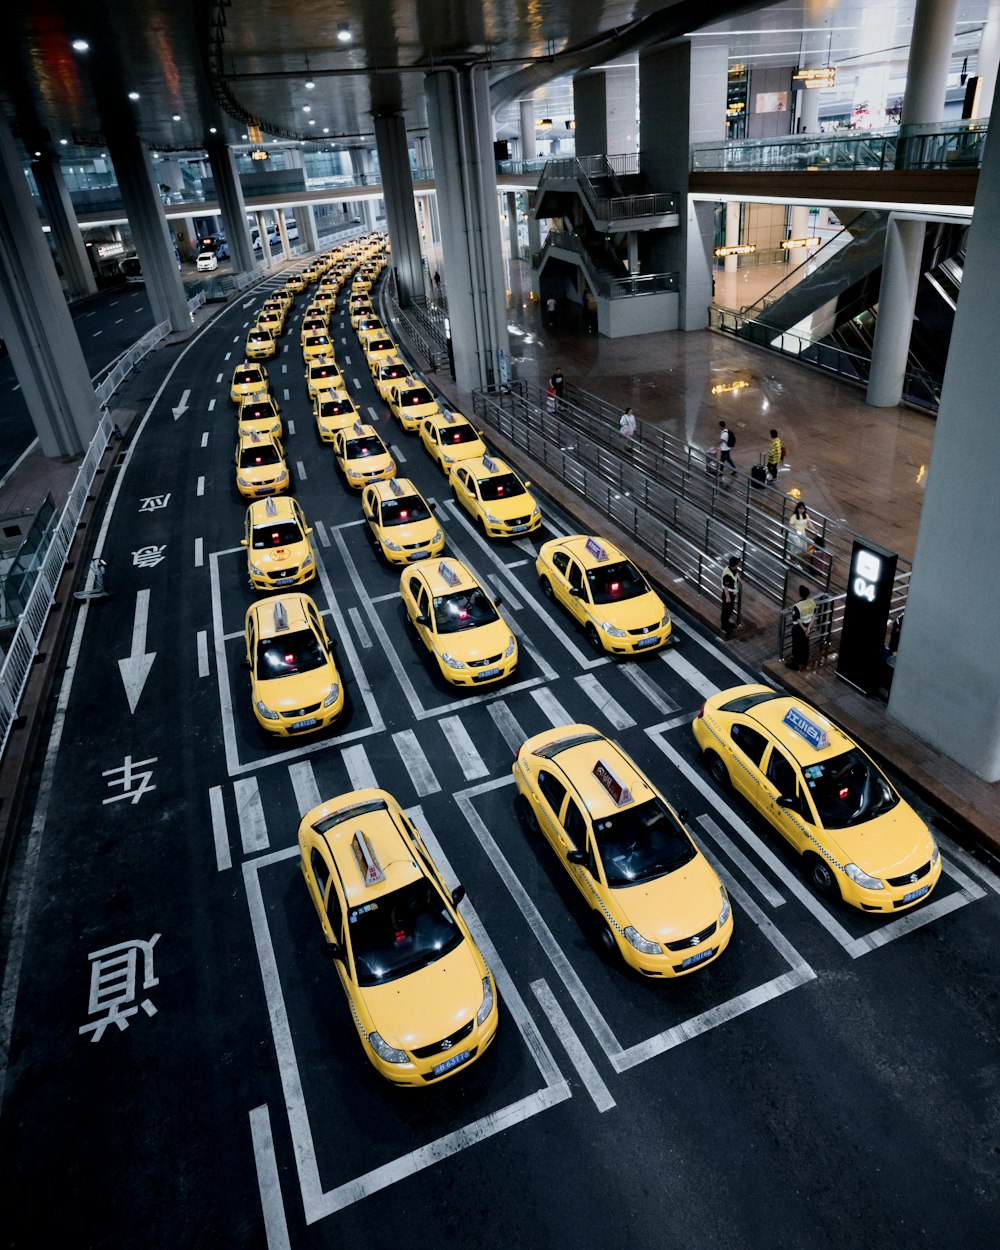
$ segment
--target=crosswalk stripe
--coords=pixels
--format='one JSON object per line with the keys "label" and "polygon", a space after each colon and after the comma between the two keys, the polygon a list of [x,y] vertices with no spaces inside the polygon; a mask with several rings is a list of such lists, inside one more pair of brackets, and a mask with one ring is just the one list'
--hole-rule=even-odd
{"label": "crosswalk stripe", "polygon": [[489,581],[493,582],[499,595],[503,598],[504,605],[508,605],[516,611],[521,610],[523,605],[505,582],[503,582],[499,574],[489,573],[487,576]]}
{"label": "crosswalk stripe", "polygon": [[568,714],[563,706],[547,688],[542,687],[531,690],[531,695],[554,727],[575,723],[573,718]]}
{"label": "crosswalk stripe", "polygon": [[231,867],[231,857],[223,797],[221,787],[211,787],[209,794],[212,824],[218,870],[222,871]]}
{"label": "crosswalk stripe", "polygon": [[678,710],[679,705],[662,692],[645,672],[633,665],[621,665],[617,670],[642,692],[645,696],[658,710],[662,715],[667,715]]}
{"label": "crosswalk stripe", "polygon": [[706,697],[717,693],[719,689],[717,683],[707,678],[689,661],[675,650],[667,652],[661,652],[660,659],[678,675],[702,695]]}
{"label": "crosswalk stripe", "polygon": [[406,770],[410,777],[417,795],[421,797],[439,792],[441,787],[421,747],[413,730],[405,730],[393,735],[393,740]]}
{"label": "crosswalk stripe", "polygon": [[342,758],[349,776],[352,789],[378,788],[378,784],[369,762],[363,746],[355,745],[345,749],[342,753]]}
{"label": "crosswalk stripe", "polygon": [[234,782],[234,787],[240,831],[244,853],[249,854],[267,849],[269,842],[263,807],[256,778],[239,779]]}
{"label": "crosswalk stripe", "polygon": [[581,688],[602,712],[614,727],[619,730],[629,728],[635,725],[635,721],[629,714],[612,696],[607,693],[594,675],[588,673],[575,677]]}
{"label": "crosswalk stripe", "polygon": [[498,701],[488,705],[488,710],[490,715],[511,751],[515,754],[527,736],[504,701]]}
{"label": "crosswalk stripe", "polygon": [[489,776],[489,771],[459,717],[455,716],[443,718],[438,722],[449,746],[453,752],[467,781]]}
{"label": "crosswalk stripe", "polygon": [[302,817],[308,812],[322,803],[311,762],[306,761],[290,765],[288,771],[295,795],[299,816]]}

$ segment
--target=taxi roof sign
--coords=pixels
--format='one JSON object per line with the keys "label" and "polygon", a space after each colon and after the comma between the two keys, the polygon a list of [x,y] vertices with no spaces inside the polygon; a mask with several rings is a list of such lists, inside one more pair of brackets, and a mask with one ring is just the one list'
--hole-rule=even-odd
{"label": "taxi roof sign", "polygon": [[284,604],[279,601],[275,603],[273,615],[274,629],[276,633],[289,629],[289,622],[286,610]]}
{"label": "taxi roof sign", "polygon": [[352,428],[355,434],[361,435],[363,432],[363,423],[360,419],[356,420]]}
{"label": "taxi roof sign", "polygon": [[599,561],[604,561],[608,559],[608,554],[606,549],[593,537],[588,537],[585,547],[586,551]]}
{"label": "taxi roof sign", "polygon": [[498,466],[494,460],[489,456],[487,455],[483,457],[483,465],[486,470],[491,473],[499,471]]}
{"label": "taxi roof sign", "polygon": [[601,785],[608,793],[614,801],[619,808],[633,801],[633,796],[630,790],[604,761],[599,759],[593,769],[593,774]]}
{"label": "taxi roof sign", "polygon": [[371,886],[383,882],[385,878],[384,871],[376,855],[373,847],[368,837],[361,830],[357,830],[352,840],[351,846],[365,885]]}
{"label": "taxi roof sign", "polygon": [[277,516],[277,509],[275,500],[273,496],[269,496],[266,500],[265,505],[265,514],[270,517]]}
{"label": "taxi roof sign", "polygon": [[455,416],[454,412],[448,409],[444,409],[443,414],[444,419],[447,423],[451,424],[455,422]]}
{"label": "taxi roof sign", "polygon": [[394,478],[389,479],[389,487],[393,494],[397,496],[401,495],[405,492],[395,477]]}
{"label": "taxi roof sign", "polygon": [[439,574],[448,585],[452,586],[457,586],[460,582],[460,575],[445,561],[441,561],[438,568]]}
{"label": "taxi roof sign", "polygon": [[800,709],[793,707],[786,712],[782,722],[809,743],[817,750],[826,750],[830,745],[828,733],[823,727],[805,715]]}

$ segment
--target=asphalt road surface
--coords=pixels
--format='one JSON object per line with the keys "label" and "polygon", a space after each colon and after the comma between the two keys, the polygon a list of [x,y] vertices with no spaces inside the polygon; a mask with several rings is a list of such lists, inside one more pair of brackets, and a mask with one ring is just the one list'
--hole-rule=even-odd
{"label": "asphalt road surface", "polygon": [[[1000,881],[948,837],[947,817],[919,805],[943,847],[944,877],[927,906],[886,921],[822,901],[767,824],[712,784],[699,762],[689,725],[705,693],[755,678],[677,608],[675,649],[625,664],[603,660],[537,586],[533,555],[545,539],[580,527],[542,495],[543,533],[517,542],[486,543],[455,508],[440,474],[377,398],[340,301],[332,323],[336,349],[362,414],[371,416],[443,521],[449,549],[498,589],[521,642],[522,666],[507,686],[461,695],[441,683],[403,625],[397,575],[376,561],[359,510],[314,432],[297,337],[302,295],[269,372],[288,427],[286,447],[323,570],[310,588],[336,640],[349,703],[338,729],[316,741],[266,742],[252,717],[240,646],[249,590],[233,467],[234,411],[227,389],[252,313],[272,281],[222,311],[176,356],[118,475],[101,542],[114,597],[79,607],[2,929],[10,953],[0,1023],[11,1034],[0,1107],[2,1242],[11,1247],[469,1247],[614,1247],[993,1246],[1000,1221],[1000,1002],[996,972]],[[462,909],[496,976],[503,1019],[496,1042],[482,1060],[427,1091],[388,1088],[364,1056],[296,863],[299,815],[320,800],[369,783],[387,788],[425,829],[449,876],[468,888]],[[565,720],[588,722],[617,739],[675,801],[732,894],[736,929],[728,951],[705,969],[674,983],[646,983],[601,955],[579,901],[545,845],[517,821],[510,765],[522,738]],[[131,711],[120,662],[130,660],[140,688]]]}

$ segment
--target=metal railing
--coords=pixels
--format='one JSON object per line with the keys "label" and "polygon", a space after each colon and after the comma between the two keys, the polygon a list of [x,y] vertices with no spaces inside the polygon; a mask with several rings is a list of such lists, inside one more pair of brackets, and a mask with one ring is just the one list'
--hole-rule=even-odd
{"label": "metal railing", "polygon": [[843,227],[806,256],[804,260],[797,264],[766,292],[750,305],[742,306],[740,311],[745,314],[765,311],[768,306],[794,287],[807,275],[829,260],[858,235],[860,217],[869,218],[869,224],[876,224],[880,215],[873,211],[869,211],[860,215],[849,227]]}
{"label": "metal railing", "polygon": [[[543,170],[540,181],[551,179],[569,180],[576,183],[596,220],[611,223],[640,217],[661,216],[678,213],[678,197],[676,192],[660,193],[643,193],[625,196],[605,197],[599,195],[591,180],[600,167],[603,176],[610,176],[608,163],[615,158],[601,157],[549,160]],[[635,172],[639,172],[638,157]]]}
{"label": "metal railing", "polygon": [[154,327],[133,344],[118,360],[105,378],[94,390],[100,407],[106,409],[111,398],[123,381],[141,360],[164,338],[171,332],[169,322],[163,321]]}
{"label": "metal railing", "polygon": [[55,504],[50,492],[36,513],[28,530],[17,549],[11,553],[12,558],[7,571],[0,576],[0,621],[5,625],[14,620],[23,609],[26,596],[34,582],[37,569],[44,558],[56,520]]}
{"label": "metal railing", "polygon": [[389,316],[394,322],[402,321],[408,338],[424,359],[429,370],[436,371],[447,366],[449,362],[443,319],[431,313],[423,306],[412,302],[405,310],[399,305],[395,272],[390,269],[382,285],[381,295],[389,309]]}
{"label": "metal railing", "polygon": [[537,268],[553,248],[562,248],[579,256],[583,262],[583,268],[591,285],[597,293],[611,299],[617,299],[679,290],[679,274],[675,272],[616,277],[601,273],[596,267],[593,259],[584,242],[578,235],[563,231],[549,231],[538,257]]}

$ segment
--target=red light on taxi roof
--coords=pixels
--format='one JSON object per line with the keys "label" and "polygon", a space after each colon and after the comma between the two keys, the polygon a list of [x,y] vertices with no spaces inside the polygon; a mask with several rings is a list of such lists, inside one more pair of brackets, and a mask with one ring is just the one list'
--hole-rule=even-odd
{"label": "red light on taxi roof", "polygon": [[400,516],[403,520],[407,519],[409,514],[407,510],[403,510],[400,512]]}

